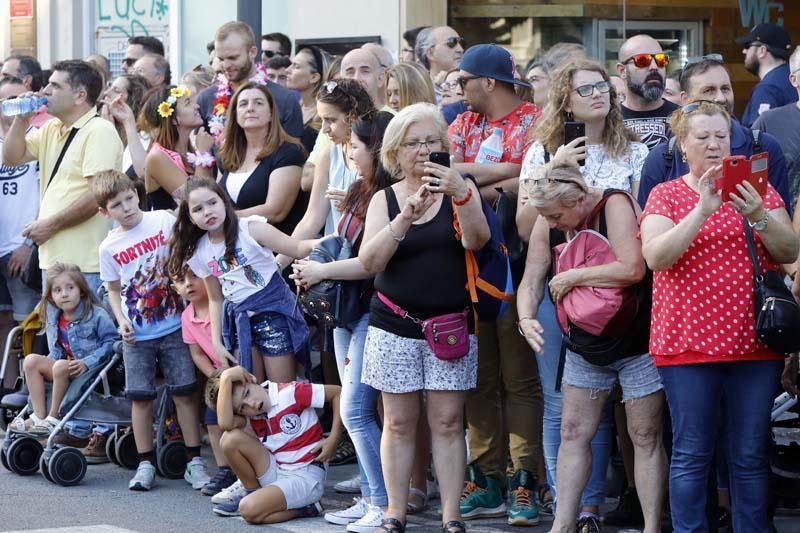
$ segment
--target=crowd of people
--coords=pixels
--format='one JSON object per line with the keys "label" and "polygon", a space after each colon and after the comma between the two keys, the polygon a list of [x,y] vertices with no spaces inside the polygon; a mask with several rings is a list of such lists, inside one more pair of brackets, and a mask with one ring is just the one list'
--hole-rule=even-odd
{"label": "crowd of people", "polygon": [[[746,69],[760,78],[740,122],[728,68],[737,60],[710,53],[675,66],[657,39],[641,33],[623,41],[613,73],[592,59],[581,44],[557,43],[521,68],[507,50],[496,44],[467,45],[453,27],[420,27],[406,32],[398,63],[390,51],[372,42],[337,57],[316,46],[294,47],[283,33],[257,37],[245,22],[222,24],[208,47],[209,63],[184,74],[172,73],[162,43],[153,37],[131,37],[117,78],[102,55],[59,61],[45,72],[33,56],[11,56],[2,62],[0,101],[42,95],[47,103],[34,113],[0,117],[2,160],[0,211],[0,335],[38,311],[47,337],[48,353],[25,355],[24,372],[33,411],[12,421],[10,430],[46,438],[60,422],[60,403],[72,380],[108,361],[115,340],[122,338],[125,384],[139,464],[128,488],[147,492],[154,484],[153,406],[160,373],[171,396],[187,451],[186,482],[211,498],[214,513],[262,524],[319,516],[352,532],[403,532],[409,514],[422,512],[440,498],[443,533],[465,532],[467,520],[505,516],[512,527],[552,520],[551,532],[597,533],[606,525],[643,528],[645,532],[772,532],[768,461],[770,408],[781,387],[797,395],[798,356],[779,353],[755,335],[754,264],[779,275],[799,300],[800,217],[794,210],[800,187],[800,54],[783,28],[762,23],[740,39]],[[497,238],[522,248],[510,256],[515,294],[496,317],[476,312],[470,257],[481,256]],[[768,154],[768,184],[760,191],[746,181],[723,198],[721,180],[727,155]],[[80,447],[89,464],[103,462],[110,426],[75,419],[55,437],[59,445]],[[352,507],[324,510],[320,503],[329,464],[351,445],[359,473],[335,489],[356,494]],[[354,297],[334,309],[302,309],[297,298],[327,283]],[[569,264],[578,242],[605,246],[605,263]],[[606,494],[606,472],[613,454],[622,457],[625,483],[621,494]],[[584,308],[603,290],[626,303],[605,323],[601,310]],[[335,239],[349,253],[327,262],[314,252]],[[217,468],[209,468],[200,452],[206,431]],[[619,507],[600,516],[607,496],[619,496]],[[319,351],[324,385],[310,377]]]}

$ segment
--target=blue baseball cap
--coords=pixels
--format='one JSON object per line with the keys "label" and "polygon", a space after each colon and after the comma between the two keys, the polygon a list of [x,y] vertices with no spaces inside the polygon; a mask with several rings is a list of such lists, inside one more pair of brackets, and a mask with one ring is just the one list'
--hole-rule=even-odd
{"label": "blue baseball cap", "polygon": [[468,48],[461,59],[459,68],[473,75],[490,78],[503,82],[519,85],[525,87],[531,86],[522,80],[515,79],[516,64],[512,55],[507,49],[495,44],[478,44]]}
{"label": "blue baseball cap", "polygon": [[786,59],[790,56],[791,50],[791,41],[789,33],[781,26],[767,23],[763,23],[755,26],[748,34],[736,39],[737,44],[747,47],[754,43],[762,44],[767,46],[773,54],[781,58]]}

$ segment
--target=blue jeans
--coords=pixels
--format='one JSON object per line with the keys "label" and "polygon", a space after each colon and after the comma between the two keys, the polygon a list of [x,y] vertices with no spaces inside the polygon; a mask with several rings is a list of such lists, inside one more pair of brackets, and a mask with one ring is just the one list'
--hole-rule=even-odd
{"label": "blue jeans", "polygon": [[735,532],[759,533],[771,531],[768,507],[770,415],[784,361],[752,361],[744,362],[667,366],[659,368],[663,379],[673,425],[673,443],[669,487],[673,526],[676,533],[704,532],[708,530],[706,514],[707,484],[719,429],[723,430],[728,464],[733,526]]}
{"label": "blue jeans", "polygon": [[334,349],[337,361],[341,360],[344,368],[341,378],[342,386],[340,407],[342,420],[350,436],[356,451],[360,475],[362,496],[369,498],[372,505],[385,506],[389,503],[384,481],[380,457],[381,430],[379,426],[377,406],[378,391],[372,387],[361,382],[363,355],[368,326],[369,314],[364,314],[359,320],[345,327],[333,329]]}
{"label": "blue jeans", "polygon": [[[543,439],[543,446],[547,475],[547,481],[555,503],[557,502],[556,485],[556,465],[560,441],[560,434],[562,403],[562,393],[556,391],[556,384],[562,337],[556,318],[555,307],[550,298],[549,291],[545,288],[545,295],[538,309],[537,319],[544,329],[545,344],[543,353],[536,354],[544,400]],[[612,440],[611,406],[606,406],[597,431],[591,442],[592,456],[592,466],[589,480],[583,492],[581,502],[583,506],[602,505],[605,501],[605,486],[606,472],[609,460]]]}
{"label": "blue jeans", "polygon": [[[89,421],[79,420],[74,420],[67,423],[65,426],[66,431],[74,437],[85,438],[89,436],[93,431],[98,433],[107,434],[113,431],[114,426],[107,424],[97,424],[93,427]],[[99,273],[83,273],[84,276],[90,289],[96,296],[98,288],[103,284]],[[42,270],[42,286],[46,288],[46,270]]]}

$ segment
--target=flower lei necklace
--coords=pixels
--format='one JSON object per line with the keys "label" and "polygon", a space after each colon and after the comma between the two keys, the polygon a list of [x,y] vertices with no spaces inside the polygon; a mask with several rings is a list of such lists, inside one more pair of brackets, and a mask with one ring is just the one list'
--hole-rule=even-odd
{"label": "flower lei necklace", "polygon": [[[215,96],[212,108],[212,116],[209,121],[209,129],[214,138],[217,145],[219,145],[221,136],[224,130],[226,114],[233,91],[231,84],[223,74],[219,74]],[[267,79],[265,67],[259,63],[255,64],[256,74],[248,81],[266,85]]]}

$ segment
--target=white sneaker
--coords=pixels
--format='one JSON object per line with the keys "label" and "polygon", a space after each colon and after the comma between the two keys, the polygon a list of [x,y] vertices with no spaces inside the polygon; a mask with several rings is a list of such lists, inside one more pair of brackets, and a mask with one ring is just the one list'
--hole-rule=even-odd
{"label": "white sneaker", "polygon": [[205,461],[200,457],[195,457],[187,464],[184,476],[185,481],[191,485],[193,489],[198,490],[202,489],[211,479],[207,471]]}
{"label": "white sneaker", "polygon": [[230,502],[237,496],[246,494],[246,490],[241,482],[237,479],[233,484],[212,496],[211,501],[214,504],[221,504]]}
{"label": "white sneaker", "polygon": [[381,525],[384,515],[383,511],[379,506],[368,505],[368,512],[363,517],[347,526],[346,531],[356,533],[372,533],[375,529]]}
{"label": "white sneaker", "polygon": [[8,431],[12,432],[25,433],[29,431],[35,423],[34,419],[32,417],[26,420],[22,415],[17,415],[8,426]]}
{"label": "white sneaker", "polygon": [[149,491],[152,486],[155,477],[156,469],[149,461],[141,461],[134,476],[129,483],[129,489],[136,491]]}
{"label": "white sneaker", "polygon": [[356,476],[347,480],[338,483],[334,485],[334,489],[336,492],[348,494],[361,494],[361,480],[360,475],[356,475]]}
{"label": "white sneaker", "polygon": [[367,514],[370,506],[361,498],[353,498],[354,505],[344,510],[330,512],[326,513],[324,517],[327,522],[339,525],[347,525],[359,520]]}

